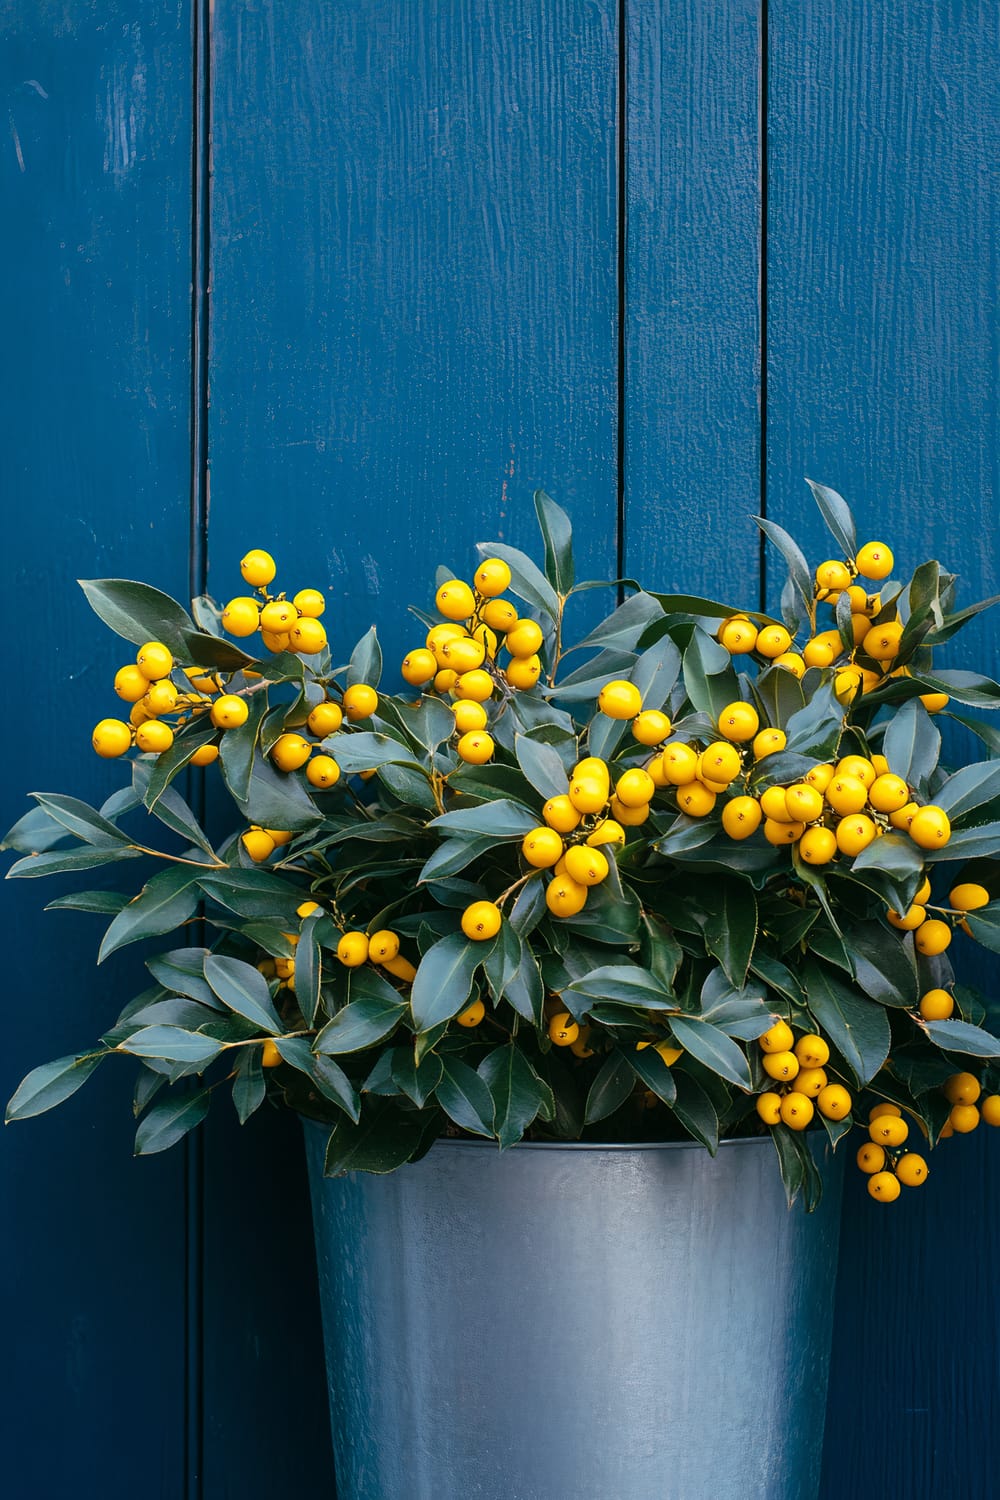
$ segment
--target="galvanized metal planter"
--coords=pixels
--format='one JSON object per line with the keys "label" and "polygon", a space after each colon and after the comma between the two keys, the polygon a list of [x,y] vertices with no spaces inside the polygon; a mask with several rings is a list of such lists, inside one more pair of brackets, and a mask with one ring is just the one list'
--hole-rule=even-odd
{"label": "galvanized metal planter", "polygon": [[321,1177],[325,1131],[306,1121],[339,1500],[814,1500],[819,1483],[840,1214],[840,1171],[825,1165],[826,1193],[817,1214],[787,1208],[769,1140],[726,1142],[714,1161],[695,1144],[652,1146],[526,1145],[501,1154],[490,1145],[442,1140],[423,1160],[390,1176]]}

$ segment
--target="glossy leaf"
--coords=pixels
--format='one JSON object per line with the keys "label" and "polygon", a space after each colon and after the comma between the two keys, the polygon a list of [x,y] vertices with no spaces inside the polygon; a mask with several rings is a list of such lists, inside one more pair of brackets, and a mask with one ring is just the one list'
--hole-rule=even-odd
{"label": "glossy leaf", "polygon": [[145,965],[155,979],[167,989],[218,1009],[222,1006],[204,976],[204,962],[209,950],[203,947],[188,947],[174,950],[148,958]]}
{"label": "glossy leaf", "polygon": [[365,684],[378,688],[382,670],[382,654],[377,638],[376,629],[373,625],[353,649],[348,667],[346,679],[348,685]]}
{"label": "glossy leaf", "polygon": [[261,1060],[261,1049],[254,1047],[244,1047],[239,1050],[236,1064],[232,1090],[232,1097],[239,1121],[242,1126],[263,1102],[266,1096],[266,1085]]}
{"label": "glossy leaf", "polygon": [[115,633],[125,640],[139,646],[153,640],[161,642],[180,660],[189,660],[188,636],[197,633],[195,623],[187,611],[168,595],[143,583],[118,579],[78,580],[92,609]]}
{"label": "glossy leaf", "polygon": [[790,580],[807,617],[812,606],[813,594],[813,577],[805,558],[798,545],[784,529],[772,521],[761,517],[755,517],[756,523],[770,541],[778,548],[788,568]]}
{"label": "glossy leaf", "polygon": [[747,1059],[740,1046],[718,1027],[697,1018],[686,1016],[676,1016],[671,1018],[671,1027],[678,1045],[720,1077],[746,1091],[752,1089],[752,1079]]}
{"label": "glossy leaf", "polygon": [[113,916],[123,909],[131,898],[121,893],[104,890],[95,890],[72,893],[56,899],[46,904],[43,910],[72,909]]}
{"label": "glossy leaf", "polygon": [[954,828],[964,821],[983,822],[982,816],[977,820],[973,815],[987,808],[991,811],[999,810],[996,805],[1000,799],[1000,761],[987,761],[964,766],[949,777],[934,791],[933,802],[947,813]]}
{"label": "glossy leaf", "polygon": [[233,957],[211,954],[204,959],[204,975],[212,990],[227,1007],[266,1032],[275,1035],[283,1031],[283,1026],[271,1000],[267,982],[255,966]]}
{"label": "glossy leaf", "polygon": [[154,875],[134,899],[120,911],[109,926],[100,947],[97,962],[102,962],[112,953],[132,942],[174,931],[189,919],[197,909],[201,897],[196,874],[188,865],[170,867]]}
{"label": "glossy leaf", "polygon": [[827,526],[842,552],[844,558],[853,559],[857,551],[857,543],[854,519],[847,503],[835,490],[808,479],[806,481]]}
{"label": "glossy leaf", "polygon": [[945,1020],[925,1023],[923,1029],[933,1043],[943,1050],[991,1060],[1000,1059],[1000,1039],[976,1026],[961,1020]]}
{"label": "glossy leaf", "polygon": [[320,1094],[338,1105],[355,1123],[360,1118],[360,1099],[356,1090],[342,1069],[330,1057],[314,1054],[305,1038],[284,1036],[275,1039],[275,1045],[283,1060],[310,1079]]}
{"label": "glossy leaf", "polygon": [[546,576],[558,594],[566,596],[574,585],[574,566],[571,523],[567,513],[540,488],[534,492],[534,505],[544,544]]}
{"label": "glossy leaf", "polygon": [[51,818],[75,837],[86,843],[99,846],[104,845],[129,844],[129,836],[87,804],[75,798],[58,794],[33,792],[29,793]]}
{"label": "glossy leaf", "polygon": [[32,808],[13,824],[0,844],[2,850],[10,849],[23,853],[40,853],[52,849],[67,838],[67,829],[42,808],[37,806]]}
{"label": "glossy leaf", "polygon": [[295,948],[295,997],[308,1026],[314,1026],[319,1008],[322,978],[322,955],[317,929],[326,920],[323,912],[312,914],[303,921],[299,935],[299,942]]}
{"label": "glossy leaf", "polygon": [[538,815],[519,803],[504,798],[474,807],[465,808],[443,814],[431,820],[427,827],[439,829],[443,834],[467,834],[488,835],[494,839],[521,838],[538,825]]}
{"label": "glossy leaf", "polygon": [[391,1033],[403,1018],[407,1008],[397,992],[385,983],[385,993],[374,992],[374,987],[367,987],[367,993],[351,1001],[334,1015],[316,1038],[313,1049],[318,1053],[338,1055],[350,1053],[369,1047]]}
{"label": "glossy leaf", "polygon": [[7,1104],[5,1118],[7,1123],[41,1114],[61,1103],[77,1091],[108,1053],[102,1051],[67,1056],[37,1067],[27,1074]]}
{"label": "glossy leaf", "polygon": [[565,794],[568,788],[568,776],[558,751],[550,744],[533,735],[516,734],[514,740],[515,755],[527,781],[543,799]]}
{"label": "glossy leaf", "polygon": [[925,851],[923,856],[926,863],[964,860],[976,858],[995,858],[1000,847],[1000,820],[981,825],[953,830],[949,841],[942,847]]}
{"label": "glossy leaf", "polygon": [[248,717],[242,725],[228,729],[221,735],[219,763],[226,785],[234,799],[239,803],[244,803],[249,794],[255,750],[261,730],[261,726],[268,709],[267,691],[253,693],[247,697]]}
{"label": "glossy leaf", "polygon": [[709,1150],[710,1154],[714,1156],[718,1148],[720,1126],[718,1114],[706,1092],[696,1080],[682,1070],[674,1070],[676,1097],[672,1107],[675,1115],[686,1131]]}
{"label": "glossy leaf", "polygon": [[118,1045],[120,1050],[145,1058],[157,1058],[180,1063],[206,1065],[222,1052],[222,1046],[211,1037],[175,1026],[165,1025],[143,1027]]}
{"label": "glossy leaf", "polygon": [[422,1032],[456,1015],[464,1008],[470,992],[475,968],[486,957],[489,945],[470,941],[463,933],[452,933],[440,939],[422,956],[412,985],[410,1001],[416,1031]]}
{"label": "glossy leaf", "polygon": [[206,1118],[211,1097],[207,1089],[198,1092],[165,1098],[153,1104],[140,1123],[136,1133],[134,1150],[136,1155],[149,1155],[168,1149]]}
{"label": "glossy leaf", "polygon": [[676,1099],[677,1087],[672,1071],[653,1045],[639,1051],[634,1050],[624,1053],[633,1071],[650,1090],[663,1102],[669,1106],[673,1105]]}
{"label": "glossy leaf", "polygon": [[635,1073],[628,1058],[620,1052],[614,1052],[607,1059],[594,1079],[587,1096],[585,1112],[585,1124],[593,1124],[613,1114],[633,1092],[635,1087]]}
{"label": "glossy leaf", "polygon": [[607,648],[616,647],[630,652],[634,651],[648,626],[664,618],[663,607],[656,597],[641,590],[629,597],[578,643],[570,647],[570,651],[593,647]]}
{"label": "glossy leaf", "polygon": [[[636,964],[625,963],[601,966],[574,982],[567,988],[586,1002],[614,1001],[647,1009],[678,1009],[678,1001],[673,991],[667,988],[648,970]],[[586,1005],[580,1012],[585,1013]]]}
{"label": "glossy leaf", "polygon": [[890,1037],[889,1023],[884,1009],[851,989],[819,962],[807,959],[804,971],[806,992],[810,1010],[827,1038],[840,1053],[859,1087],[873,1078],[888,1056]]}
{"label": "glossy leaf", "polygon": [[441,1076],[435,1091],[437,1102],[454,1123],[473,1134],[487,1136],[494,1135],[494,1102],[489,1087],[476,1071],[458,1058],[446,1055],[441,1058]]}
{"label": "glossy leaf", "polygon": [[121,844],[110,847],[89,846],[85,848],[68,850],[54,850],[30,854],[15,862],[8,871],[5,878],[35,878],[58,873],[66,873],[90,869],[129,858],[140,857],[140,851]]}
{"label": "glossy leaf", "polygon": [[328,1139],[325,1154],[324,1172],[326,1176],[338,1176],[350,1171],[363,1171],[381,1175],[392,1172],[409,1160],[419,1151],[427,1124],[419,1115],[405,1113],[388,1102],[370,1101],[359,1124],[355,1125],[348,1121],[338,1121]]}
{"label": "glossy leaf", "polygon": [[900,705],[889,720],[883,740],[882,749],[892,771],[914,786],[923,786],[937,764],[941,743],[940,733],[922,702],[917,698]]}
{"label": "glossy leaf", "polygon": [[730,981],[739,988],[744,984],[757,937],[757,902],[752,888],[747,882],[731,879],[721,879],[713,886],[712,899],[705,914],[704,935],[706,948],[721,964]]}
{"label": "glossy leaf", "polygon": [[502,1150],[517,1143],[537,1115],[543,1097],[540,1083],[520,1049],[514,1045],[506,1045],[497,1048],[483,1059],[478,1068],[479,1075],[488,1088],[494,1106],[494,1132]]}
{"label": "glossy leaf", "polygon": [[729,652],[704,631],[696,629],[684,653],[683,662],[683,677],[688,698],[696,710],[708,715],[715,723],[725,707],[740,697],[739,687]]}
{"label": "glossy leaf", "polygon": [[412,1048],[395,1048],[393,1055],[392,1076],[402,1093],[411,1099],[419,1108],[423,1108],[427,1101],[435,1091],[442,1077],[442,1061],[434,1052],[429,1053],[417,1063]]}
{"label": "glossy leaf", "polygon": [[1000,953],[1000,900],[989,904],[975,911],[966,913],[965,920],[973,938],[984,947],[995,953]]}
{"label": "glossy leaf", "polygon": [[478,543],[475,548],[481,558],[497,558],[507,563],[511,570],[512,578],[509,591],[536,608],[553,621],[557,618],[559,610],[558,596],[552,586],[533,561],[522,552],[504,544],[496,543]]}

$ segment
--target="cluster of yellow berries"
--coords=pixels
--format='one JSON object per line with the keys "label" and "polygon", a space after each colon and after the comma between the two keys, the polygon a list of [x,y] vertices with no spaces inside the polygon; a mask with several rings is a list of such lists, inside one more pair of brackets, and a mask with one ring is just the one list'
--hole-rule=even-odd
{"label": "cluster of yellow berries", "polygon": [[872,1107],[869,1114],[868,1139],[856,1152],[856,1162],[860,1170],[868,1176],[868,1193],[878,1202],[893,1202],[899,1197],[902,1185],[919,1187],[926,1181],[929,1169],[925,1158],[916,1152],[901,1150],[909,1137],[909,1127],[899,1107],[889,1102],[882,1102]]}
{"label": "cluster of yellow berries", "polygon": [[[337,944],[336,955],[340,963],[347,968],[356,968],[368,962],[378,966],[404,982],[411,983],[416,973],[416,967],[400,953],[400,936],[390,929],[381,929],[370,935],[360,930],[349,930],[341,933]],[[295,992],[295,957],[277,957],[261,961],[257,967],[268,978],[276,976],[280,982],[280,986]],[[308,899],[298,906],[296,914],[302,920],[322,909],[319,903]],[[277,1066],[281,1055],[274,1049],[273,1060],[269,1061],[265,1051],[263,1066]],[[299,934],[286,932],[282,934],[294,948],[299,942]]]}
{"label": "cluster of yellow berries", "polygon": [[783,1124],[796,1131],[805,1130],[812,1122],[816,1108],[826,1118],[837,1121],[844,1119],[852,1109],[852,1098],[847,1089],[838,1083],[830,1081],[826,1069],[830,1054],[829,1046],[821,1036],[807,1032],[796,1041],[791,1027],[783,1020],[779,1020],[758,1039],[764,1071],[777,1087],[760,1094],[755,1102],[758,1115],[769,1126]]}
{"label": "cluster of yellow berries", "polygon": [[[841,704],[850,704],[858,693],[864,694],[879,686],[887,675],[909,675],[908,667],[894,668],[892,664],[899,653],[904,628],[894,609],[890,618],[873,623],[873,618],[883,612],[880,594],[871,594],[854,580],[882,581],[890,575],[895,561],[891,549],[882,542],[868,542],[858,550],[855,559],[825,561],[817,566],[814,576],[814,600],[835,607],[844,594],[850,603],[851,646],[847,647],[838,627],[814,632],[798,651],[788,630],[776,624],[757,627],[747,615],[738,614],[723,620],[716,638],[733,656],[753,653],[765,663],[778,665],[801,678],[809,667],[834,668],[834,691]],[[945,708],[949,698],[943,693],[920,694],[921,700],[931,713]]]}
{"label": "cluster of yellow berries", "polygon": [[[115,674],[114,690],[121,699],[131,705],[128,722],[115,718],[103,718],[95,727],[92,737],[93,748],[101,758],[118,758],[134,746],[143,753],[159,755],[171,749],[177,726],[207,711],[213,694],[219,691],[218,681],[197,666],[182,669],[188,687],[179,687],[172,678],[175,668],[174,658],[166,646],[160,642],[150,641],[141,646],[134,662],[123,665]],[[217,758],[218,748],[214,745],[202,745],[191,759],[194,765],[208,765]],[[234,698],[233,702],[238,704],[246,718],[246,708],[242,700]]]}
{"label": "cluster of yellow berries", "polygon": [[339,702],[327,698],[310,710],[304,726],[315,737],[312,741],[299,732],[285,731],[276,740],[269,752],[273,764],[281,771],[289,773],[305,768],[306,779],[316,790],[330,790],[341,778],[341,768],[337,760],[318,743],[339,731],[345,719],[353,723],[369,718],[378,707],[378,692],[367,683],[357,683],[345,689]]}
{"label": "cluster of yellow berries", "polygon": [[[971,932],[964,914],[989,904],[990,896],[986,888],[976,882],[963,882],[950,889],[947,907],[930,907],[931,887],[930,880],[925,878],[906,911],[902,913],[890,909],[886,915],[890,924],[900,930],[913,931],[916,949],[927,957],[941,953],[951,944],[953,933],[952,921],[971,936]],[[945,990],[933,990],[921,998],[920,1013],[924,1020],[948,1019],[954,1007],[953,997]],[[931,918],[927,915],[928,909],[940,911],[943,916]]]}
{"label": "cluster of yellow berries", "polygon": [[939,1134],[942,1139],[958,1134],[970,1134],[982,1122],[994,1127],[1000,1127],[1000,1094],[990,1094],[983,1097],[981,1084],[975,1076],[967,1071],[952,1075],[943,1086],[944,1095],[951,1107],[948,1118]]}
{"label": "cluster of yellow berries", "polygon": [[254,588],[258,597],[241,596],[231,599],[222,612],[222,626],[228,633],[239,638],[247,638],[259,632],[265,647],[273,653],[289,652],[306,655],[317,655],[327,646],[326,630],[319,619],[325,611],[325,599],[320,591],[310,588],[301,590],[290,600],[282,593],[273,596],[267,591],[277,572],[273,556],[261,549],[251,549],[241,561],[240,568],[244,581]]}
{"label": "cluster of yellow berries", "polygon": [[[459,756],[470,764],[485,764],[492,756],[495,744],[486,730],[488,715],[484,705],[498,695],[534,687],[541,673],[542,629],[534,619],[520,617],[514,603],[501,597],[511,582],[511,570],[503,560],[486,558],[475,571],[472,584],[456,579],[445,582],[436,591],[435,605],[445,621],[430,628],[423,646],[409,650],[402,663],[401,674],[407,683],[453,697]],[[506,654],[505,665],[497,661],[502,648]]]}

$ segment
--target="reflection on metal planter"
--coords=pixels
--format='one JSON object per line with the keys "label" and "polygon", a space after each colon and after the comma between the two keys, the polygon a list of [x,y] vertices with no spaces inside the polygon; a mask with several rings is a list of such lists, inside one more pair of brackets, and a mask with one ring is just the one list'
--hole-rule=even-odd
{"label": "reflection on metal planter", "polygon": [[325,1130],[306,1122],[339,1500],[814,1500],[819,1483],[839,1225],[841,1171],[826,1161],[824,1200],[815,1215],[788,1209],[769,1140],[726,1142],[714,1161],[697,1145],[620,1147],[528,1145],[501,1154],[490,1145],[441,1140],[424,1159],[389,1176],[322,1177]]}

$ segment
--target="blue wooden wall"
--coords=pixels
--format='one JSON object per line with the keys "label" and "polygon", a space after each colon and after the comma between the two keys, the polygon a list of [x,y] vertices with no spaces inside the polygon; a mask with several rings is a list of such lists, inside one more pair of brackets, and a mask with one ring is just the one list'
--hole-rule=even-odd
{"label": "blue wooden wall", "polygon": [[[225,597],[247,544],[274,549],[288,579],[326,588],[337,638],[349,641],[377,617],[393,654],[407,642],[405,604],[428,602],[434,563],[464,566],[475,539],[532,540],[530,492],[541,483],[573,511],[589,576],[625,571],[723,594],[770,590],[749,516],[763,506],[819,547],[801,478],[807,472],[839,487],[909,564],[936,552],[963,575],[970,599],[997,589],[997,264],[1000,140],[999,12],[985,1],[914,0],[907,6],[760,0],[225,0],[13,0],[0,53],[10,125],[2,151],[5,356],[0,421],[8,490],[3,518],[12,674],[1,783],[5,827],[30,791],[72,786],[98,801],[119,777],[88,754],[89,725],[107,710],[117,650],[87,615],[75,576],[141,575],[178,594],[203,577]],[[5,1358],[0,1376],[10,1494],[201,1500],[329,1493],[323,1382],[304,1181],[293,1123],[272,1116],[240,1133],[223,1109],[183,1152],[132,1162],[128,1080],[101,1076],[57,1114],[5,1133],[0,1152]],[[852,1181],[845,1224],[825,1469],[828,1500],[919,1500],[941,1484],[990,1495],[999,1457],[996,1140],[954,1141],[925,1191],[885,1213]],[[9,1017],[0,1092],[37,1061],[87,1045],[138,972],[125,956],[94,970],[92,918],[40,913],[37,887],[7,892]],[[1000,660],[986,624],[964,648],[994,677]]]}

